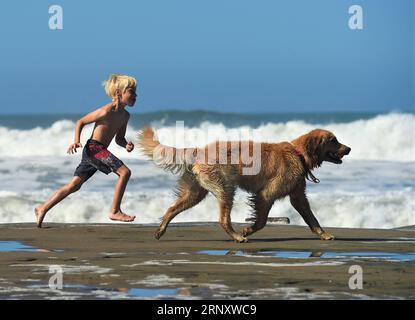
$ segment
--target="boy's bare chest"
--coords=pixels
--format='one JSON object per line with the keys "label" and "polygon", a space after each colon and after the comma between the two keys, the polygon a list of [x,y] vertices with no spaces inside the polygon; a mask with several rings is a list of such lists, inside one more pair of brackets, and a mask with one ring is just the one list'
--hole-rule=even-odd
{"label": "boy's bare chest", "polygon": [[118,130],[121,126],[125,124],[126,120],[126,116],[123,114],[118,114],[114,112],[115,113],[110,113],[103,119],[102,120],[102,124],[105,125],[114,130]]}

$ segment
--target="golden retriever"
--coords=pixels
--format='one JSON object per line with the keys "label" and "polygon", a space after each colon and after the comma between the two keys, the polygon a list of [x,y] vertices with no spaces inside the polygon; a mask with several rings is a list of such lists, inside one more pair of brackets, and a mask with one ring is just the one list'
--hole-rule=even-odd
{"label": "golden retriever", "polygon": [[[152,128],[146,128],[139,133],[139,145],[142,151],[159,166],[173,172],[181,172],[176,192],[178,198],[173,205],[169,207],[162,219],[159,227],[154,235],[158,240],[164,234],[169,223],[176,215],[194,206],[204,199],[209,191],[217,198],[219,204],[220,216],[219,222],[231,238],[237,242],[247,242],[246,237],[263,228],[266,224],[269,211],[276,200],[289,196],[291,204],[298,211],[313,233],[317,234],[322,240],[331,240],[335,237],[322,229],[310,208],[306,195],[306,178],[319,182],[313,175],[311,171],[326,161],[338,164],[342,163],[342,157],[350,153],[351,148],[338,142],[333,133],[322,129],[316,129],[289,142],[273,143],[262,143],[249,141],[241,142],[221,142],[217,141],[202,148],[176,148],[163,145],[156,139]],[[244,229],[241,234],[235,232],[231,224],[230,216],[235,192],[237,187],[251,193],[250,201],[253,211],[255,222],[250,226]],[[245,169],[253,165],[255,161],[260,164],[254,174],[244,174]],[[249,164],[243,161],[244,143],[246,148],[252,156]],[[212,149],[214,150],[212,162]]]}

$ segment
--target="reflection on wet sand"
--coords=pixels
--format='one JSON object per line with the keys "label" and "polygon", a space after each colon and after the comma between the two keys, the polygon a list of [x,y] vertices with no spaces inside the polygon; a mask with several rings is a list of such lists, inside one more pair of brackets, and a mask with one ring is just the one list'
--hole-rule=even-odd
{"label": "reflection on wet sand", "polygon": [[334,259],[348,258],[350,259],[363,258],[382,259],[392,261],[415,261],[415,252],[378,252],[374,251],[370,252],[335,252],[327,251],[329,252],[317,251],[291,251],[269,250],[252,250],[246,249],[244,250],[206,250],[198,251],[199,254],[218,255],[232,256],[255,257],[271,257],[285,259],[304,259],[311,258]]}

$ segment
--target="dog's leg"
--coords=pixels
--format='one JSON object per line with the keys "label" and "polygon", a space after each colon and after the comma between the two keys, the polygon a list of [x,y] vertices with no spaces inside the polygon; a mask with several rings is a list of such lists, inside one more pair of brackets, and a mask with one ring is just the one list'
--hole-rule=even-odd
{"label": "dog's leg", "polygon": [[219,204],[219,208],[220,212],[219,221],[220,224],[228,235],[235,241],[239,243],[247,242],[246,238],[236,232],[233,228],[231,222],[231,218],[230,216],[233,204],[233,200],[235,191],[235,187],[231,184],[227,185],[224,185],[222,180],[222,183],[217,185],[209,190],[213,193],[218,200]]}
{"label": "dog's leg", "polygon": [[290,195],[290,201],[293,207],[298,211],[313,233],[317,234],[322,240],[333,240],[334,236],[326,232],[322,229],[310,208],[308,200],[305,193],[305,181],[297,187]]}
{"label": "dog's leg", "polygon": [[162,218],[161,224],[155,233],[156,239],[160,239],[165,232],[169,223],[175,216],[184,211],[194,206],[204,199],[207,195],[208,191],[202,188],[195,179],[186,173],[182,177],[179,182],[177,194],[178,194],[178,198],[174,204],[170,206]]}
{"label": "dog's leg", "polygon": [[155,238],[160,239],[163,234],[164,234],[166,230],[168,225],[172,219],[180,213],[194,206],[204,199],[207,195],[208,191],[201,188],[198,191],[194,190],[186,194],[181,195],[179,199],[170,207],[168,209],[162,219],[161,223],[159,227],[155,233]]}
{"label": "dog's leg", "polygon": [[233,203],[233,193],[231,199],[229,196],[229,192],[225,195],[220,193],[217,197],[219,202],[220,212],[220,216],[219,221],[221,225],[225,231],[233,240],[239,243],[245,242],[249,241],[246,238],[234,231],[233,227],[232,227],[230,215]]}
{"label": "dog's leg", "polygon": [[231,222],[230,214],[232,209],[234,196],[236,188],[236,184],[230,179],[228,179],[231,174],[224,174],[222,170],[223,168],[219,166],[199,165],[194,167],[194,171],[201,186],[212,193],[218,199],[220,212],[219,222],[229,236],[237,242],[247,242],[246,238],[234,231]]}
{"label": "dog's leg", "polygon": [[254,214],[256,219],[253,225],[243,229],[242,234],[245,237],[250,235],[265,227],[267,220],[268,215],[271,208],[274,202],[274,201],[266,198],[262,192],[254,195],[251,199],[251,205],[254,210]]}

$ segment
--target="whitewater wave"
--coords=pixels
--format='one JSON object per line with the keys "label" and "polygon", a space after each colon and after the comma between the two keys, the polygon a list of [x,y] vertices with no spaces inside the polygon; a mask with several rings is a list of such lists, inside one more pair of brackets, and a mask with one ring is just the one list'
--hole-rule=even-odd
{"label": "whitewater wave", "polygon": [[[332,227],[377,228],[393,228],[415,224],[415,166],[412,162],[361,161],[346,161],[341,165],[327,163],[313,173],[322,181],[318,184],[308,183],[307,187],[311,208],[323,226]],[[74,170],[78,164],[80,155],[76,157],[38,157],[37,162],[29,163],[25,157],[0,159],[0,179],[5,182],[0,188],[0,223],[33,222],[35,207],[47,199],[60,187],[71,179]],[[137,215],[136,223],[158,223],[160,218],[174,201],[173,190],[178,177],[160,169],[150,162],[136,159],[125,160],[132,173],[121,207],[125,212]],[[82,186],[81,190],[71,195],[55,207],[48,213],[46,222],[73,223],[111,223],[107,216],[113,196],[116,175],[106,175],[98,172]],[[175,218],[174,222],[218,221],[218,205],[216,200],[211,194],[205,200],[193,208],[182,213]],[[301,217],[292,207],[287,199],[276,202],[271,211],[270,216],[289,217],[292,224],[305,225]],[[244,222],[250,215],[251,210],[247,203],[247,193],[238,190],[232,212],[232,222]]]}
{"label": "whitewater wave", "polygon": [[[372,228],[393,228],[413,224],[415,220],[414,211],[415,207],[414,192],[409,190],[396,190],[375,194],[344,192],[339,191],[328,193],[316,193],[310,192],[308,196],[312,209],[322,226],[329,227]],[[71,196],[49,212],[46,219],[47,222],[67,223],[111,223],[107,216],[112,198],[112,192],[89,192],[86,194],[78,193]],[[126,192],[123,201],[123,211],[137,216],[135,223],[159,223],[159,219],[174,201],[173,195],[170,191],[161,190],[153,192]],[[39,199],[43,199],[49,196],[49,190],[44,190],[23,195],[7,193],[0,193],[0,223],[10,223],[33,222],[34,218],[33,208],[39,203]],[[175,218],[173,222],[203,222],[218,221],[218,205],[216,199],[210,194],[205,200],[195,207],[183,212]],[[291,206],[287,198],[274,204],[269,216],[289,217],[293,225],[305,225],[303,219]],[[251,210],[247,203],[246,193],[238,192],[235,198],[235,202],[232,212],[232,221],[242,223],[250,216]]]}
{"label": "whitewater wave", "polygon": [[[339,141],[351,147],[353,152],[346,159],[353,160],[378,160],[401,161],[415,161],[415,114],[394,113],[393,114],[379,115],[367,120],[358,120],[346,123],[318,124],[313,124],[302,121],[290,121],[282,123],[266,123],[256,127],[242,126],[235,128],[228,128],[221,123],[204,122],[196,127],[187,127],[185,122],[183,128],[175,126],[168,126],[160,127],[156,131],[162,143],[174,146],[201,146],[216,139],[227,140],[252,139],[256,141],[271,142],[289,141],[317,127],[330,130],[336,135]],[[52,156],[64,156],[68,145],[73,141],[75,122],[68,120],[61,120],[46,128],[36,128],[28,130],[22,130],[0,127],[0,156],[5,157]],[[128,154],[120,147],[113,143],[109,149],[118,156],[122,158],[130,158],[145,159],[138,151]],[[127,139],[136,142],[138,129],[130,126],[126,135]],[[92,133],[93,126],[89,125],[84,128],[81,141],[85,143]]]}

